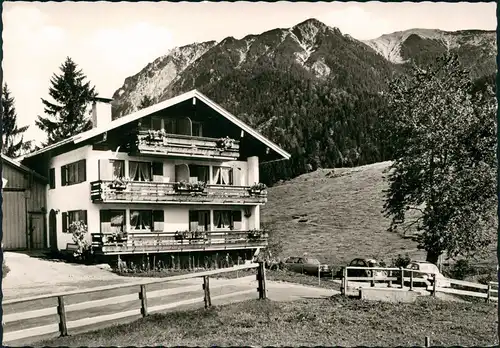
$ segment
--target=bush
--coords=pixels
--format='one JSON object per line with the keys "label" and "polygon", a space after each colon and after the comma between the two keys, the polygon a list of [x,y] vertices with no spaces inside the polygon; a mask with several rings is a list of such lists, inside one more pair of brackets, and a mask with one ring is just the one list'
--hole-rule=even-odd
{"label": "bush", "polygon": [[392,260],[393,266],[396,267],[400,267],[405,268],[410,264],[411,260],[411,259],[408,253],[407,253],[403,256],[400,254],[398,254],[397,258]]}
{"label": "bush", "polygon": [[3,259],[2,264],[2,278],[5,278],[7,274],[8,274],[10,270],[8,266],[6,265],[5,260],[6,259]]}
{"label": "bush", "polygon": [[468,276],[470,276],[476,274],[476,272],[475,268],[471,265],[467,259],[461,259],[456,262],[452,267],[450,271],[450,274],[453,279],[463,280]]}

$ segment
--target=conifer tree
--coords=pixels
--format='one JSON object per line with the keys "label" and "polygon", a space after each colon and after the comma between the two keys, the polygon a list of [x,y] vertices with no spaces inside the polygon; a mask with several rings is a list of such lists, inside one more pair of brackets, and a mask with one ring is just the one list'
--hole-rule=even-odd
{"label": "conifer tree", "polygon": [[31,142],[24,141],[23,134],[28,128],[28,126],[18,127],[17,122],[17,116],[14,103],[15,101],[11,94],[10,90],[8,88],[7,84],[3,84],[1,101],[2,111],[2,153],[7,156],[13,158],[17,157],[22,154],[23,151],[29,149]]}
{"label": "conifer tree", "polygon": [[142,99],[138,107],[139,110],[143,109],[150,106],[154,104],[153,99],[146,95],[142,98]]}
{"label": "conifer tree", "polygon": [[49,94],[55,102],[54,103],[44,99],[42,101],[45,107],[44,111],[47,116],[39,116],[36,125],[42,130],[46,132],[48,137],[46,146],[63,140],[92,128],[92,123],[90,117],[91,104],[93,100],[97,95],[94,86],[91,86],[90,82],[86,81],[87,77],[73,60],[68,56],[64,63],[60,66],[61,74],[54,74],[50,81]]}

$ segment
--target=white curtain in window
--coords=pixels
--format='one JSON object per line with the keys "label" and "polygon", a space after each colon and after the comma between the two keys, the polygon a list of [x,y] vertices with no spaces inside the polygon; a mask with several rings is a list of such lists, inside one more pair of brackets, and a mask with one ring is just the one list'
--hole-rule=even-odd
{"label": "white curtain in window", "polygon": [[221,226],[222,219],[221,214],[220,212],[216,211],[214,213],[214,222],[216,227],[220,228]]}
{"label": "white curtain in window", "polygon": [[222,182],[223,185],[229,185],[230,183],[230,168],[221,168],[221,172]]}
{"label": "white curtain in window", "polygon": [[213,170],[213,181],[216,185],[217,184],[219,183],[219,179],[221,175],[221,168],[219,167],[214,167]]}
{"label": "white curtain in window", "polygon": [[222,214],[222,221],[225,228],[229,227],[230,226],[230,222],[229,211],[224,211]]}
{"label": "white curtain in window", "polygon": [[135,181],[139,178],[137,178],[138,174],[139,163],[137,162],[130,161],[129,164],[129,175],[130,179]]}
{"label": "white curtain in window", "polygon": [[120,178],[124,175],[122,175],[124,172],[124,162],[122,161],[113,161],[112,159],[113,175],[113,179],[118,178]]}
{"label": "white curtain in window", "polygon": [[146,163],[142,162],[144,163],[139,163],[139,167],[140,181],[151,181],[151,174],[150,167],[149,163]]}

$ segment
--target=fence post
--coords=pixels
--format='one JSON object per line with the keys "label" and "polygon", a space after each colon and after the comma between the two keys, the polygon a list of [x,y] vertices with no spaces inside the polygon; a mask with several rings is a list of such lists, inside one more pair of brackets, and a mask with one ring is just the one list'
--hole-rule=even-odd
{"label": "fence post", "polygon": [[[391,288],[392,286],[392,281],[390,278],[388,282],[388,287]],[[392,276],[392,270],[389,270],[388,273],[388,277],[391,278]]]}
{"label": "fence post", "polygon": [[372,273],[372,277],[370,286],[373,287],[375,287],[375,271],[373,270],[370,272]]}
{"label": "fence post", "polygon": [[488,303],[490,302],[491,292],[491,283],[488,283],[488,287],[487,292],[486,302]]}
{"label": "fence post", "polygon": [[67,336],[67,330],[66,315],[64,301],[64,297],[62,296],[58,296],[58,305],[57,310],[59,317],[60,321],[59,324],[59,328],[61,336]]}
{"label": "fence post", "polygon": [[431,343],[430,342],[430,337],[426,336],[425,339],[425,347],[430,347]]}
{"label": "fence post", "polygon": [[204,284],[203,282],[204,296],[205,309],[206,309],[211,306],[210,288],[209,285],[209,276],[204,276],[203,278]]}
{"label": "fence post", "polygon": [[403,267],[399,267],[401,277],[400,286],[401,284],[401,289],[405,288],[404,287],[404,274]]}
{"label": "fence post", "polygon": [[321,283],[321,269],[322,268],[318,267],[318,284],[320,287]]}
{"label": "fence post", "polygon": [[433,289],[432,294],[435,298],[436,294],[436,275],[434,272],[433,277]]}
{"label": "fence post", "polygon": [[264,262],[260,261],[259,264],[257,276],[258,284],[259,299],[265,299],[267,298],[266,281]]}
{"label": "fence post", "polygon": [[139,297],[141,301],[141,313],[143,317],[146,317],[148,314],[147,297],[146,290],[146,286],[144,285],[140,285],[140,290]]}
{"label": "fence post", "polygon": [[412,274],[415,272],[411,271],[410,272],[410,291],[413,291],[413,279],[414,275]]}
{"label": "fence post", "polygon": [[342,284],[343,288],[342,287],[342,292],[344,296],[347,296],[348,280],[348,271],[347,267],[344,267],[343,270],[343,280]]}

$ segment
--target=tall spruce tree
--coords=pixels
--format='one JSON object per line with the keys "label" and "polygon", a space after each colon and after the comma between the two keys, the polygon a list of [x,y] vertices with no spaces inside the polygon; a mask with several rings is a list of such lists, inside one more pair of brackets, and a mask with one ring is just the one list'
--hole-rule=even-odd
{"label": "tall spruce tree", "polygon": [[31,141],[24,141],[23,134],[28,128],[29,126],[18,127],[17,122],[17,116],[14,103],[15,103],[7,84],[3,84],[1,101],[2,111],[2,152],[3,154],[12,158],[18,157],[24,150],[28,150],[31,144]]}
{"label": "tall spruce tree", "polygon": [[425,69],[416,67],[412,76],[393,81],[389,95],[389,112],[385,125],[393,143],[395,159],[388,174],[389,186],[384,209],[387,216],[392,218],[391,229],[401,226],[407,228],[411,225],[416,226],[418,246],[427,251],[427,260],[436,264],[442,252],[447,252],[448,257],[464,256],[473,257],[494,241],[494,212],[497,205],[496,186],[497,165],[496,156],[496,98],[491,88],[475,89],[468,72],[462,68],[456,56],[447,55]]}
{"label": "tall spruce tree", "polygon": [[54,100],[55,104],[44,99],[42,101],[45,107],[44,111],[47,116],[38,116],[36,124],[39,128],[47,133],[48,139],[45,145],[49,145],[63,140],[92,128],[92,123],[90,117],[90,109],[92,100],[97,96],[94,86],[91,86],[90,82],[86,81],[87,77],[73,60],[68,56],[65,61],[60,67],[61,75],[54,74],[50,81],[49,94]]}
{"label": "tall spruce tree", "polygon": [[146,95],[142,98],[142,99],[138,107],[139,110],[143,109],[150,106],[154,104],[153,99]]}

